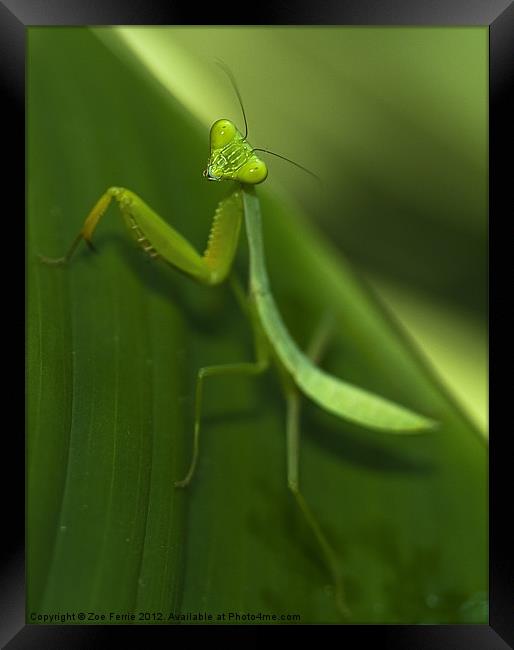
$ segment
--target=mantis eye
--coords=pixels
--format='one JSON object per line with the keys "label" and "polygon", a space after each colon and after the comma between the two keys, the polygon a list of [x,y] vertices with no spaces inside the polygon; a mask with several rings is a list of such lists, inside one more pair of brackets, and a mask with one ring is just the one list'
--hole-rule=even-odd
{"label": "mantis eye", "polygon": [[210,141],[211,149],[218,149],[223,147],[233,140],[237,130],[234,124],[230,120],[224,119],[218,120],[212,125],[210,133]]}
{"label": "mantis eye", "polygon": [[243,183],[250,184],[257,184],[262,182],[266,179],[268,172],[266,164],[256,156],[255,156],[242,166],[237,173],[237,180]]}

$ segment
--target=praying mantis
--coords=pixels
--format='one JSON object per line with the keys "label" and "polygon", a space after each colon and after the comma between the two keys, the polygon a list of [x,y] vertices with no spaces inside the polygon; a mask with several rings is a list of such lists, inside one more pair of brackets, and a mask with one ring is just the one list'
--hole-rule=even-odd
{"label": "praying mantis", "polygon": [[[199,283],[212,287],[228,282],[251,328],[254,339],[255,357],[253,361],[203,367],[198,370],[195,393],[193,438],[191,459],[186,474],[173,483],[177,489],[186,488],[193,479],[200,455],[201,412],[205,380],[209,377],[228,375],[259,376],[273,366],[278,373],[286,401],[286,448],[287,484],[318,545],[333,583],[336,605],[344,616],[349,612],[344,592],[342,576],[337,555],[300,489],[299,472],[300,438],[299,416],[300,398],[302,393],[327,412],[365,427],[395,434],[408,434],[426,431],[435,425],[432,420],[326,373],[316,365],[327,340],[326,322],[322,323],[306,352],[301,351],[288,331],[274,300],[267,272],[263,240],[260,205],[255,187],[267,180],[268,166],[256,153],[263,150],[253,148],[247,140],[248,128],[240,95],[233,79],[229,74],[243,111],[245,132],[241,132],[232,121],[225,119],[216,120],[210,129],[210,152],[204,175],[210,182],[231,181],[237,185],[218,205],[212,223],[205,252],[201,255],[189,242],[130,189],[110,186],[93,207],[65,256],[57,259],[41,257],[44,263],[58,265],[68,264],[82,240],[91,248],[94,231],[113,200],[117,204],[126,226],[136,243],[152,260],[169,265]],[[248,242],[249,254],[248,288],[244,288],[232,270],[243,221]]]}

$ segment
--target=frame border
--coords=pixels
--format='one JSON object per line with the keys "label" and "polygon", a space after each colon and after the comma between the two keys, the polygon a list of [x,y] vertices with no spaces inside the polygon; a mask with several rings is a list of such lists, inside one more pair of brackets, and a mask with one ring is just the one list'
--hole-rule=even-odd
{"label": "frame border", "polygon": [[[510,80],[514,79],[514,3],[510,0],[374,0],[326,0],[323,4],[259,2],[259,16],[266,16],[270,25],[352,25],[489,26],[489,84],[490,96],[489,149],[489,183],[490,241],[495,241],[491,216],[497,224],[503,212],[507,218],[507,197],[512,183],[509,167],[500,165],[514,139],[514,86]],[[0,86],[7,111],[6,125],[12,144],[7,150],[9,163],[7,187],[18,208],[25,205],[25,162],[18,143],[25,138],[25,72],[26,28],[30,26],[70,25],[188,25],[199,9],[165,1],[142,4],[134,0],[104,3],[98,0],[47,0],[43,3],[32,0],[1,0],[0,5],[0,41],[3,50],[0,65]],[[397,650],[425,650],[447,648],[454,650],[504,650],[514,647],[514,535],[507,530],[502,499],[509,493],[508,478],[510,474],[508,441],[494,433],[491,439],[489,483],[490,543],[490,625],[338,625],[337,634],[342,642],[358,640],[359,645],[370,643]],[[196,640],[198,632],[209,631],[209,642],[226,626],[47,626],[25,625],[24,551],[25,547],[25,454],[23,438],[12,430],[4,439],[6,458],[12,459],[12,478],[4,494],[15,495],[5,518],[9,525],[8,553],[0,572],[0,610],[1,614],[0,641],[9,649],[58,647],[75,648],[107,647],[124,639],[146,643],[154,639],[179,640],[180,631],[187,631],[187,641]],[[249,24],[235,8],[232,15],[234,25]],[[256,640],[261,639],[267,626],[250,626]],[[201,10],[204,16],[212,12],[215,24],[216,12],[207,5]]]}

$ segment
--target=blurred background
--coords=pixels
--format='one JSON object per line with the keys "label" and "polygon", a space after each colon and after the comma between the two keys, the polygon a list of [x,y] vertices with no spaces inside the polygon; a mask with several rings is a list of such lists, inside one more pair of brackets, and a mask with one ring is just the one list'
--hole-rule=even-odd
{"label": "blurred background", "polygon": [[228,117],[244,128],[239,104],[226,76],[214,62],[219,58],[231,67],[242,94],[249,125],[249,141],[256,147],[267,148],[295,160],[321,176],[320,184],[292,165],[268,155],[270,188],[285,188],[332,243],[346,256],[412,337],[443,381],[483,434],[487,434],[487,30],[483,28],[354,28],[118,28],[119,49],[108,30],[96,29],[94,33],[125,58],[127,47],[156,79],[208,127],[218,116]]}

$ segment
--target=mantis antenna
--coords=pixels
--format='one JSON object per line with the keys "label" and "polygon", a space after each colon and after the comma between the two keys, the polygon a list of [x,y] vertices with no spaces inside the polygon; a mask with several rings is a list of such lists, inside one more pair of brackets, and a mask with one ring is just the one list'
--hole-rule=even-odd
{"label": "mantis antenna", "polygon": [[[230,68],[219,58],[215,60],[218,66],[223,70],[229,79],[238,99],[242,113],[245,127],[244,140],[246,140],[248,133],[248,126],[245,112],[241,94],[234,76]],[[314,177],[319,182],[321,182],[320,177],[305,167],[282,155],[267,149],[261,148],[253,148],[252,151],[259,151],[271,154],[294,165]]]}
{"label": "mantis antenna", "polygon": [[216,62],[225,73],[228,77],[237,96],[239,102],[243,117],[245,126],[245,132],[243,140],[246,140],[248,133],[248,128],[246,116],[243,103],[242,98],[235,79],[229,67],[220,59],[216,59]]}
{"label": "mantis antenna", "polygon": [[259,151],[268,153],[273,155],[286,161],[291,163],[312,176],[321,183],[321,178],[313,172],[296,162],[286,157],[267,149],[259,148],[253,148],[252,151]]}

